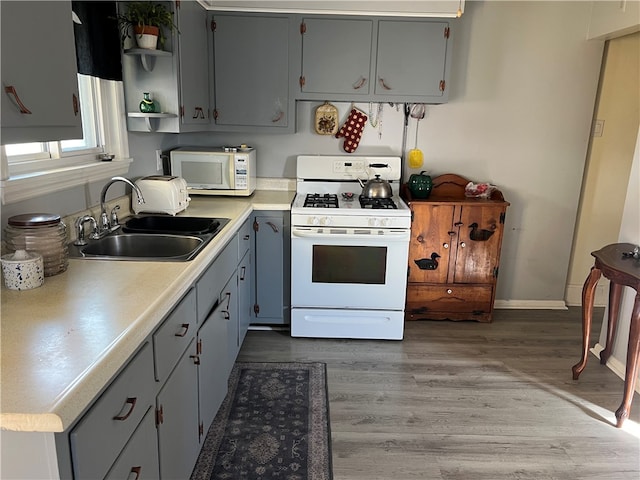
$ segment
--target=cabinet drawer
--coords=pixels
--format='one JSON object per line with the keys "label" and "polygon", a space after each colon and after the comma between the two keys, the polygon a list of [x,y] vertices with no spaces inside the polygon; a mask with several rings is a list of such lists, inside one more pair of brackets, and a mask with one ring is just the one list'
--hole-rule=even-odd
{"label": "cabinet drawer", "polygon": [[216,302],[225,284],[236,268],[238,263],[238,235],[235,235],[197,282],[197,313],[198,323],[202,324]]}
{"label": "cabinet drawer", "polygon": [[470,319],[478,320],[485,315],[490,313],[492,309],[492,301],[493,287],[489,285],[473,285],[443,284],[439,285],[429,284],[408,284],[406,306],[405,311],[408,319],[417,319],[421,318],[442,319],[448,318],[453,320]]}
{"label": "cabinet drawer", "polygon": [[153,357],[150,343],[145,343],[141,350],[130,362],[99,398],[70,434],[70,440],[75,478],[103,478],[119,454],[147,411],[154,403]]}
{"label": "cabinet drawer", "polygon": [[154,408],[149,408],[142,421],[136,430],[113,466],[105,478],[105,480],[117,480],[133,478],[138,479],[155,479],[159,478],[159,467],[157,438],[154,419]]}
{"label": "cabinet drawer", "polygon": [[155,379],[163,383],[168,376],[180,357],[196,334],[196,293],[194,289],[191,289],[187,296],[182,299],[178,305],[169,315],[163,323],[153,335],[153,340],[155,364]]}
{"label": "cabinet drawer", "polygon": [[238,259],[242,259],[250,247],[251,241],[251,237],[252,223],[249,218],[242,226],[238,232]]}

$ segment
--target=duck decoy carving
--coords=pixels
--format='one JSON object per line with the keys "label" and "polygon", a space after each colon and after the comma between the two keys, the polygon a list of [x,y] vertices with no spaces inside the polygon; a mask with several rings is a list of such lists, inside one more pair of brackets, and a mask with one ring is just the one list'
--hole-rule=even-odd
{"label": "duck decoy carving", "polygon": [[431,258],[426,258],[414,260],[415,264],[422,270],[434,270],[438,268],[438,263],[437,259],[441,256],[434,252],[431,254]]}
{"label": "duck decoy carving", "polygon": [[469,235],[471,240],[476,241],[485,241],[489,239],[495,232],[495,230],[478,229],[478,224],[475,222],[468,226],[471,230]]}

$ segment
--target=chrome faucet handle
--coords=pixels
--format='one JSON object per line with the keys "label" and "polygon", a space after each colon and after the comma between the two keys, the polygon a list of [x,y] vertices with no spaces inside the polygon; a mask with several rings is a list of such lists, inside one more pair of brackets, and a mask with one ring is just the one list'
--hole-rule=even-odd
{"label": "chrome faucet handle", "polygon": [[77,218],[75,222],[76,232],[76,240],[74,241],[74,245],[79,246],[87,245],[87,240],[86,242],[85,235],[84,225],[88,220],[90,223],[92,228],[92,232],[90,236],[93,237],[97,235],[97,223],[94,217],[89,215],[85,215]]}
{"label": "chrome faucet handle", "polygon": [[110,227],[111,227],[108,215],[104,210],[101,214],[100,219],[100,232],[104,232],[105,233],[110,231]]}
{"label": "chrome faucet handle", "polygon": [[110,214],[111,222],[111,226],[112,230],[115,227],[119,226],[119,220],[117,215],[117,211],[120,210],[120,205],[116,205],[111,211]]}

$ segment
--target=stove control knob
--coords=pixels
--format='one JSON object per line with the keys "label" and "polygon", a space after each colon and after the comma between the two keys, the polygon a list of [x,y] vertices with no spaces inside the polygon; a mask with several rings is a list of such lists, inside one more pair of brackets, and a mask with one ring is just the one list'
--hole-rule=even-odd
{"label": "stove control knob", "polygon": [[389,219],[387,218],[384,218],[380,219],[380,226],[381,226],[385,227],[389,225]]}
{"label": "stove control knob", "polygon": [[372,217],[373,218],[369,218],[369,222],[368,222],[370,226],[376,227],[380,225],[380,221],[378,218]]}
{"label": "stove control knob", "polygon": [[309,223],[313,225],[318,225],[320,224],[320,220],[319,218],[314,216],[309,218]]}
{"label": "stove control knob", "polygon": [[322,217],[319,221],[321,222],[319,223],[326,226],[331,224],[331,218],[329,217]]}

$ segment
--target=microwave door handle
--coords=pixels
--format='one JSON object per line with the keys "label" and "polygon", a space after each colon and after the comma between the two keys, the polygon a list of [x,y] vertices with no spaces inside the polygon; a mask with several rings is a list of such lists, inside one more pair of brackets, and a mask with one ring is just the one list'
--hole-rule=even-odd
{"label": "microwave door handle", "polygon": [[227,160],[229,164],[229,177],[228,175],[229,183],[229,188],[231,189],[235,189],[235,159],[233,154],[230,154],[227,158]]}

